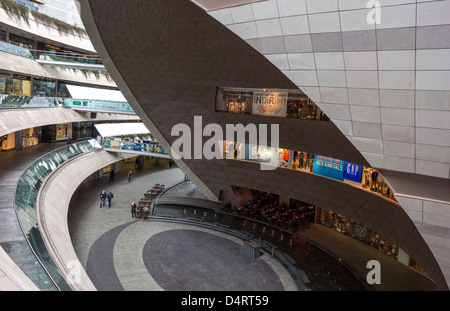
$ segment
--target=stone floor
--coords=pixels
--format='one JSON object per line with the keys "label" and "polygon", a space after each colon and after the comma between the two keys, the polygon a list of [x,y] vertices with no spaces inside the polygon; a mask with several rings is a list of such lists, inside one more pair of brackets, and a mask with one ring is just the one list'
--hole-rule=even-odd
{"label": "stone floor", "polygon": [[[75,251],[97,289],[104,291],[113,290],[232,290],[298,290],[289,273],[276,259],[266,255],[253,260],[240,252],[242,240],[223,233],[191,225],[160,222],[155,220],[147,221],[131,219],[130,206],[131,201],[138,202],[140,197],[156,183],[165,184],[168,189],[184,179],[184,174],[177,168],[168,168],[168,164],[162,159],[157,167],[151,160],[146,160],[143,169],[134,169],[134,177],[131,183],[127,181],[125,175],[131,164],[122,163],[114,184],[109,183],[107,176],[96,182],[90,182],[79,187],[73,197],[69,211],[69,227]],[[203,198],[189,181],[184,188],[176,186],[167,191],[172,194]],[[98,196],[102,189],[114,192],[115,197],[111,208],[99,206]]]}
{"label": "stone floor", "polygon": [[[123,168],[117,177],[115,185],[109,184],[107,178],[81,186],[74,196],[69,215],[72,237],[75,249],[90,276],[95,279],[94,284],[105,290],[111,289],[132,290],[168,290],[191,289],[195,281],[189,282],[193,275],[184,279],[179,264],[185,264],[186,255],[174,253],[174,247],[181,247],[178,243],[177,234],[183,230],[199,230],[194,228],[152,221],[133,221],[130,212],[130,202],[139,200],[143,193],[149,189],[156,183],[165,184],[167,189],[173,185],[163,196],[184,196],[203,199],[202,195],[191,182],[179,183],[185,176],[177,167],[171,168],[162,160],[157,168],[151,161],[145,164],[144,168],[135,170],[135,178],[129,184],[124,177],[129,168]],[[371,288],[377,290],[434,290],[434,284],[393,259],[354,239],[319,225],[314,225],[290,238],[279,230],[263,224],[225,214],[219,214],[220,219],[212,218],[210,222],[218,221],[228,224],[238,230],[244,230],[274,244],[278,244],[279,249],[296,260],[301,269],[306,272],[315,290],[366,290],[365,276],[368,272],[366,266],[367,260],[378,259],[382,264],[382,284]],[[208,216],[203,217],[207,222],[209,217],[217,217],[207,209],[168,205],[156,208],[157,214],[185,217],[199,217],[206,212]],[[112,209],[98,208],[98,195],[103,188],[107,191],[112,190],[116,197]],[[185,266],[186,271],[202,271],[201,265]],[[292,289],[289,285],[289,277],[284,279],[284,288],[288,290]],[[207,288],[214,291],[218,285],[213,282]],[[334,249],[332,257],[322,249]],[[212,240],[217,239],[214,232],[208,232]],[[177,271],[179,279],[167,271]],[[243,241],[236,241],[234,246],[238,247]],[[165,247],[161,243],[161,239],[167,242]],[[219,248],[214,251],[218,253],[224,250]],[[141,256],[146,253],[151,259]],[[171,238],[175,239],[172,243],[168,242]],[[360,255],[354,256],[356,250]],[[148,249],[154,249],[152,254]],[[195,257],[195,252],[189,255]],[[155,249],[156,245],[162,249]],[[220,267],[225,271],[227,267]]]}

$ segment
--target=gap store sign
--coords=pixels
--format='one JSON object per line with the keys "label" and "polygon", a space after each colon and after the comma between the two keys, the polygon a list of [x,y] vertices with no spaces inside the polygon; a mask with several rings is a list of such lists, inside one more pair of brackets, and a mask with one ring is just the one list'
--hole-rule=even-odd
{"label": "gap store sign", "polygon": [[363,168],[362,165],[360,165],[348,162],[345,162],[344,175],[344,179],[350,180],[353,181],[360,183],[362,179],[362,172]]}
{"label": "gap store sign", "polygon": [[363,166],[349,162],[346,162],[341,160],[323,156],[319,155],[315,155],[314,162],[313,173],[319,175],[335,179],[341,181],[345,179],[357,182],[361,182]]}

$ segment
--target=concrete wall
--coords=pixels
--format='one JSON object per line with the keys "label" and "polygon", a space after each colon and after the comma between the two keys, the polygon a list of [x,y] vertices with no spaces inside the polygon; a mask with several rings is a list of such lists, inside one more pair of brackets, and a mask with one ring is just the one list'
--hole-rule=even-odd
{"label": "concrete wall", "polygon": [[89,112],[78,112],[68,108],[20,108],[16,109],[0,109],[0,136],[10,133],[29,128],[62,123],[96,121],[105,121],[134,120],[139,120],[138,116],[118,114],[98,113],[96,118],[92,119]]}
{"label": "concrete wall", "polygon": [[52,44],[61,45],[69,48],[72,47],[90,52],[96,52],[92,45],[88,36],[84,35],[84,36],[75,35],[71,33],[60,33],[56,28],[48,26],[34,20],[33,16],[29,13],[28,19],[28,23],[22,18],[18,18],[13,15],[8,15],[6,11],[0,6],[0,20],[8,29],[13,30],[18,33],[24,32],[33,37],[44,42],[48,42]]}

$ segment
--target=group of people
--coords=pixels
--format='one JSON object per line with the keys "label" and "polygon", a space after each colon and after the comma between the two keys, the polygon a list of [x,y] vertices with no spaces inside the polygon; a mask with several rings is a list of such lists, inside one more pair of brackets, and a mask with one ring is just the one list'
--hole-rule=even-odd
{"label": "group of people", "polygon": [[110,208],[111,208],[112,204],[112,199],[114,198],[114,194],[111,191],[107,193],[105,192],[107,191],[103,190],[100,195],[100,208],[107,206]]}
{"label": "group of people", "polygon": [[262,220],[271,223],[290,225],[295,231],[299,224],[306,224],[309,228],[309,220],[303,210],[297,207],[289,207],[286,203],[282,202],[280,204],[278,196],[268,193],[256,191],[252,191],[253,199],[250,199],[246,202],[235,209],[238,214],[261,219]]}

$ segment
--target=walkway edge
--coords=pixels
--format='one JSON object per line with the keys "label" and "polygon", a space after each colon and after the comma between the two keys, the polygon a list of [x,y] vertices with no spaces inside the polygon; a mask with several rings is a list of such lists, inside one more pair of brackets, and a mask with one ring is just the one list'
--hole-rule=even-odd
{"label": "walkway edge", "polygon": [[127,158],[135,156],[131,154],[109,153],[103,150],[99,150],[81,156],[67,162],[51,174],[44,182],[38,194],[36,205],[39,226],[48,251],[54,261],[67,281],[75,291],[95,291],[97,290],[90,279],[79,260],[74,249],[70,236],[68,225],[68,211],[70,202],[74,193],[80,184],[91,174],[105,166]]}

